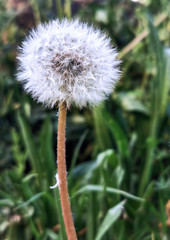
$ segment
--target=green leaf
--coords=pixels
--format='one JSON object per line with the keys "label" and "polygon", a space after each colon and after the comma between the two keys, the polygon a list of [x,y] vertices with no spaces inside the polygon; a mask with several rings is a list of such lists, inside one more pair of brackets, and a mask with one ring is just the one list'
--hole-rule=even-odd
{"label": "green leaf", "polygon": [[119,152],[120,155],[122,156],[129,157],[129,150],[128,141],[126,136],[122,129],[116,120],[112,117],[111,116],[106,110],[104,113],[104,114],[106,121],[111,131],[117,145]]}
{"label": "green leaf", "polygon": [[89,180],[92,176],[94,171],[97,170],[97,169],[105,164],[105,162],[109,161],[111,158],[113,162],[114,161],[116,160],[114,151],[110,149],[107,150],[99,154],[94,162],[94,163],[89,170],[90,171],[87,171],[84,179],[87,180]]}
{"label": "green leaf", "polygon": [[60,239],[65,240],[67,240],[67,237],[65,227],[63,216],[62,211],[60,199],[59,190],[60,189],[56,188],[54,190],[55,199],[57,210],[57,215],[59,220],[60,226],[60,230],[59,235],[60,233]]}
{"label": "green leaf", "polygon": [[0,199],[0,206],[14,206],[14,202],[12,200],[8,199]]}
{"label": "green leaf", "polygon": [[170,88],[170,47],[165,49],[164,48],[164,53],[166,62],[165,75],[163,83],[162,92],[161,105],[160,109],[161,113],[162,118],[163,117],[165,113],[167,105],[168,105],[168,96]]}
{"label": "green leaf", "polygon": [[16,161],[17,165],[16,169],[19,174],[22,175],[24,171],[25,167],[25,163],[27,155],[28,154],[24,151],[21,151],[20,136],[18,132],[17,133],[16,129],[12,128],[11,132],[11,136],[13,141],[13,144],[11,148],[12,148],[13,154]]}
{"label": "green leaf", "polygon": [[41,192],[36,194],[35,195],[25,202],[24,202],[20,204],[18,204],[20,205],[15,208],[13,209],[16,211],[22,208],[24,208],[30,204],[34,202],[45,194],[45,192]]}
{"label": "green leaf", "polygon": [[21,130],[23,138],[26,148],[27,151],[32,165],[33,169],[38,175],[38,177],[40,177],[42,173],[41,164],[38,152],[36,146],[35,141],[34,143],[34,138],[31,132],[31,130],[30,128],[24,119],[19,113],[18,116],[18,120]]}
{"label": "green leaf", "polygon": [[119,99],[120,103],[125,110],[128,111],[138,112],[146,115],[149,115],[149,111],[146,106],[142,103],[142,101],[138,99],[138,93],[137,91],[135,92],[122,92],[117,95],[118,97],[118,101]]}
{"label": "green leaf", "polygon": [[108,230],[115,222],[120,216],[122,213],[124,209],[124,206],[126,201],[123,201],[114,207],[108,210],[108,211],[103,221],[100,226],[96,237],[95,240],[99,240],[102,239],[103,236]]}
{"label": "green leaf", "polygon": [[74,151],[73,156],[71,161],[70,174],[70,176],[72,172],[74,167],[75,167],[78,156],[79,153],[82,145],[87,135],[88,131],[87,129],[82,135],[80,138],[80,139]]}
{"label": "green leaf", "polygon": [[111,140],[109,133],[104,116],[104,114],[103,112],[105,108],[104,108],[103,104],[102,104],[93,109],[93,113],[95,124],[96,137],[98,145],[100,150],[103,151],[109,148],[111,148],[112,145]]}
{"label": "green leaf", "polygon": [[[168,83],[170,79],[168,75],[169,69],[166,69],[167,67],[169,68],[169,57],[168,52],[164,54],[162,45],[158,35],[157,29],[156,28],[153,24],[152,20],[150,16],[148,16],[148,22],[150,34],[149,33],[151,53],[154,57],[156,69],[157,69],[156,75],[152,81],[151,84],[151,114],[150,131],[147,138],[152,140],[152,142],[156,142],[157,140],[157,136],[160,130],[162,120],[163,120],[166,108],[168,101],[168,91],[170,84]],[[152,169],[154,158],[154,151],[157,145],[158,144],[148,144],[145,160],[144,170],[143,171],[139,189],[139,195],[143,196],[142,195],[147,185],[152,177]]]}
{"label": "green leaf", "polygon": [[112,161],[116,161],[116,157],[114,151],[110,149],[107,150],[101,153],[97,156],[96,160],[92,162],[88,162],[80,164],[77,166],[75,168],[73,172],[74,176],[82,177],[82,175],[84,175],[86,176],[82,179],[85,181],[89,180],[92,176],[93,172],[105,163],[105,161],[110,161],[108,160],[112,159]]}
{"label": "green leaf", "polygon": [[86,186],[81,188],[75,193],[73,197],[75,197],[75,196],[85,192],[101,192],[105,191],[109,193],[116,194],[118,194],[123,195],[123,196],[133,200],[140,201],[145,201],[145,199],[138,197],[137,197],[122,190],[117,189],[109,187],[104,188],[102,185],[96,185],[88,184],[90,185],[86,185]]}
{"label": "green leaf", "polygon": [[27,175],[23,178],[22,182],[23,180],[23,183],[28,182],[34,178],[38,177],[37,176],[37,174],[36,173],[32,173]]}
{"label": "green leaf", "polygon": [[44,178],[46,178],[49,185],[51,185],[54,176],[54,172],[56,171],[55,159],[53,149],[53,131],[51,122],[49,118],[46,118],[42,126],[40,134],[40,154],[41,158],[40,158],[42,165],[43,169],[43,173],[47,176]]}
{"label": "green leaf", "polygon": [[49,229],[48,229],[44,232],[43,232],[41,236],[40,235],[38,240],[50,240],[48,239],[53,240],[60,240],[59,236],[57,235],[59,234],[53,233],[55,232]]}
{"label": "green leaf", "polygon": [[117,184],[117,187],[121,187],[120,186],[123,180],[125,174],[125,170],[119,165],[118,165],[115,170],[114,173]]}

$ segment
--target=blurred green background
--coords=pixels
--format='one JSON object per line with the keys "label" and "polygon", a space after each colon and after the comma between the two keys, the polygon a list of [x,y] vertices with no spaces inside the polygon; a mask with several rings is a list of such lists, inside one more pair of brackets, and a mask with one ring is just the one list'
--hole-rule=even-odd
{"label": "blurred green background", "polygon": [[65,16],[70,17],[77,17],[84,21],[91,23],[106,32],[117,46],[119,51],[119,56],[122,60],[122,74],[121,79],[114,93],[106,102],[94,109],[80,111],[74,107],[69,111],[67,117],[67,159],[69,188],[73,215],[79,240],[170,240],[170,129],[168,125],[170,121],[170,106],[168,106],[168,94],[170,86],[170,26],[169,15],[170,5],[168,0],[73,0],[71,4],[69,0],[62,1],[58,0],[0,0],[0,239],[5,240],[67,240],[64,228],[59,197],[57,189],[52,190],[48,187],[55,184],[56,162],[57,109],[49,110],[33,101],[22,89],[15,77],[17,48],[31,27],[48,20]]}

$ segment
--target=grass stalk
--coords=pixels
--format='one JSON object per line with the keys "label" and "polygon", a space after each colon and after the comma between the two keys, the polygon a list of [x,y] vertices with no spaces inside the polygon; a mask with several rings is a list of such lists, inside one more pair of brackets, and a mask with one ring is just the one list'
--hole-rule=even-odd
{"label": "grass stalk", "polygon": [[[127,45],[122,49],[118,56],[118,58],[122,59],[121,58],[123,57],[136,47],[142,40],[148,36],[149,33],[150,32],[146,29],[137,36]],[[157,17],[154,22],[154,26],[159,26],[166,18],[167,20],[168,14],[165,12],[162,13],[158,16]]]}
{"label": "grass stalk", "polygon": [[69,19],[71,19],[71,0],[65,0],[64,7],[64,12],[65,16]]}
{"label": "grass stalk", "polygon": [[58,173],[59,185],[59,189],[61,204],[64,221],[68,240],[76,240],[77,238],[75,229],[72,216],[69,198],[69,196],[67,184],[67,174],[66,170],[65,151],[65,134],[66,116],[66,112],[67,112],[65,104],[61,104],[59,108],[59,112],[58,129],[57,151],[57,159]]}
{"label": "grass stalk", "polygon": [[151,86],[151,108],[152,116],[150,124],[150,132],[146,156],[146,160],[143,174],[139,189],[139,194],[142,195],[148,183],[151,178],[153,169],[152,166],[154,162],[154,151],[156,147],[157,143],[157,136],[159,131],[163,116],[164,116],[167,104],[168,92],[168,85],[167,72],[166,67],[168,67],[168,63],[166,61],[164,54],[163,48],[159,38],[158,34],[150,16],[148,16],[148,20],[150,35],[149,34],[150,39],[150,43],[151,49],[153,53],[155,56],[157,72],[157,76],[153,79]]}
{"label": "grass stalk", "polygon": [[37,1],[35,1],[31,0],[31,5],[34,11],[33,12],[36,24],[37,25],[41,22],[41,18],[39,8]]}
{"label": "grass stalk", "polygon": [[61,0],[58,0],[56,1],[57,9],[58,18],[61,19],[63,14],[62,11],[62,9]]}
{"label": "grass stalk", "polygon": [[65,228],[64,221],[62,213],[61,204],[60,199],[59,190],[57,187],[54,192],[56,202],[57,212],[58,220],[59,218],[60,228],[59,235],[62,240],[67,240],[67,238]]}

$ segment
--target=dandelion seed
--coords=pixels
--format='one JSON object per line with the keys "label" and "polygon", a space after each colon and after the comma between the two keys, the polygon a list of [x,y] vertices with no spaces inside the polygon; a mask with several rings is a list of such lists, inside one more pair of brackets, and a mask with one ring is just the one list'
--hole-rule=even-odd
{"label": "dandelion seed", "polygon": [[57,172],[55,176],[56,180],[56,184],[54,186],[50,186],[50,189],[53,189],[59,186],[59,178]]}
{"label": "dandelion seed", "polygon": [[113,90],[120,74],[119,67],[120,61],[116,59],[117,53],[116,49],[111,46],[111,39],[104,34],[90,26],[77,20],[69,21],[65,19],[61,21],[56,20],[49,23],[40,25],[27,36],[19,50],[18,61],[19,59],[17,79],[23,84],[26,91],[31,94],[33,98],[51,108],[55,105],[64,102],[68,108],[73,104],[80,108],[86,107],[88,105],[96,105],[105,99]]}

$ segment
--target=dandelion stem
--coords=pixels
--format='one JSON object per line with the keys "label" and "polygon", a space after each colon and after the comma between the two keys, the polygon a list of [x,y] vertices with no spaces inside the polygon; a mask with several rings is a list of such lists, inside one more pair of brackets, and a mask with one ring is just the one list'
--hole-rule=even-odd
{"label": "dandelion stem", "polygon": [[62,210],[65,226],[68,240],[77,240],[76,232],[75,229],[72,216],[69,198],[67,182],[66,162],[65,157],[65,135],[66,115],[66,108],[65,104],[61,104],[59,108],[59,112],[58,129],[57,151],[57,161],[58,171],[59,189],[60,197]]}

